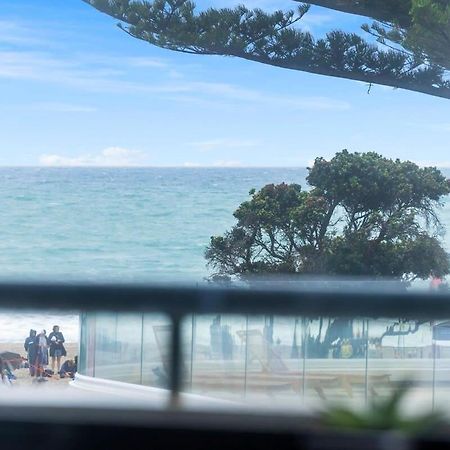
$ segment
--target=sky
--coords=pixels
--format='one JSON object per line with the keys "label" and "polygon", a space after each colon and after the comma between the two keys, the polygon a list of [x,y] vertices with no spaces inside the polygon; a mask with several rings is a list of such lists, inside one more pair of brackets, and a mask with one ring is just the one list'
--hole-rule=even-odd
{"label": "sky", "polygon": [[[328,157],[345,148],[351,151],[375,151],[389,157],[412,160],[422,165],[450,166],[450,101],[407,91],[375,86],[368,93],[367,84],[292,71],[233,58],[187,55],[161,49],[130,37],[116,26],[116,21],[78,0],[2,0],[0,24],[0,166],[209,166],[220,167],[259,166],[307,167],[318,156]],[[313,7],[299,25],[317,36],[338,27],[359,32],[363,19]],[[296,7],[291,0],[248,0],[245,4],[269,9]],[[200,0],[199,6],[231,6],[232,0],[212,1]]]}

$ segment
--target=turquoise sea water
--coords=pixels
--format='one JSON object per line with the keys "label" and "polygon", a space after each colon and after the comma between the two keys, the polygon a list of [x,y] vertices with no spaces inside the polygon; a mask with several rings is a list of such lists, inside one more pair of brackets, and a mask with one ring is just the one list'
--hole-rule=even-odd
{"label": "turquoise sea water", "polygon": [[127,281],[202,280],[207,273],[203,253],[211,235],[222,233],[233,224],[232,213],[241,202],[246,199],[251,188],[259,188],[270,182],[304,182],[306,169],[39,169],[0,169],[0,204],[3,212],[0,224],[0,274],[1,278],[110,280]]}
{"label": "turquoise sea water", "polygon": [[[268,183],[295,182],[305,185],[306,169],[159,169],[66,169],[30,168],[10,169],[2,168],[0,172],[0,203],[2,214],[0,225],[0,277],[27,279],[147,281],[181,280],[200,281],[208,274],[203,254],[211,235],[222,233],[234,223],[232,213],[241,202],[246,199],[251,188],[259,188]],[[450,251],[450,205],[441,211],[440,215],[449,232],[444,239],[446,248]]]}
{"label": "turquoise sea water", "polygon": [[[0,201],[2,216],[0,223],[0,278],[4,280],[71,280],[137,282],[153,282],[176,281],[201,282],[208,274],[203,254],[211,235],[221,234],[234,223],[233,212],[240,203],[247,198],[250,188],[260,188],[267,183],[296,182],[305,185],[306,169],[194,169],[190,168],[108,169],[1,168],[0,173]],[[440,211],[442,221],[449,231],[445,238],[445,247],[450,251],[450,204]],[[13,331],[13,323],[3,316],[0,320],[0,341]]]}

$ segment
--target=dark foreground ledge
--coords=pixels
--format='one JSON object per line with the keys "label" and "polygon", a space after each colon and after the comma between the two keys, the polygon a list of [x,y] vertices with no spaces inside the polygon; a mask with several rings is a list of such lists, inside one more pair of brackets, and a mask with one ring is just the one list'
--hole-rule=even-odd
{"label": "dark foreground ledge", "polygon": [[269,416],[244,413],[222,413],[207,411],[152,411],[56,406],[43,408],[39,406],[31,407],[12,406],[7,411],[0,407],[0,434],[3,448],[11,450],[55,448],[71,450],[90,449],[148,448],[154,450],[181,449],[209,450],[213,449],[254,450],[357,450],[429,450],[450,448],[450,441],[447,435],[409,439],[403,436],[383,431],[355,432],[339,432],[318,427],[311,419],[276,415]]}

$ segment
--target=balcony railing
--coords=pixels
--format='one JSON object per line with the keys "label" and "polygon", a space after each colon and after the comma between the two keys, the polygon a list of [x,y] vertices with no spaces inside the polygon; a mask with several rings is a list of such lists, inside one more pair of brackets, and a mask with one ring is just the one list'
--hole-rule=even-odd
{"label": "balcony railing", "polygon": [[182,323],[185,318],[192,315],[219,314],[260,315],[270,315],[296,317],[340,317],[373,319],[384,318],[418,320],[446,319],[450,317],[450,293],[412,292],[382,283],[366,282],[349,282],[341,283],[317,281],[298,285],[275,283],[271,286],[266,283],[262,286],[249,289],[243,288],[179,287],[121,285],[41,284],[36,285],[0,284],[0,308],[19,310],[38,310],[116,312],[161,313],[170,318],[170,354],[169,385],[173,407],[177,405],[183,384],[182,375],[183,360]]}

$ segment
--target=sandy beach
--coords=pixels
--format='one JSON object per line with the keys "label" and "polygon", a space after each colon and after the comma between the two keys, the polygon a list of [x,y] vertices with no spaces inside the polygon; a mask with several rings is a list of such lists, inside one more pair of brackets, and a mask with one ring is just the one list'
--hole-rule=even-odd
{"label": "sandy beach", "polygon": [[[13,372],[17,379],[14,383],[14,386],[29,386],[33,384],[33,378],[30,377],[28,369],[19,369]],[[0,343],[0,352],[9,351],[17,353],[26,358],[26,353],[21,343]],[[60,388],[67,387],[70,380],[69,378],[60,379],[59,375],[55,375],[45,379],[49,381],[45,385],[49,387],[56,387]],[[67,351],[67,357],[62,360],[71,359],[78,353],[78,343],[65,343],[65,347]]]}

